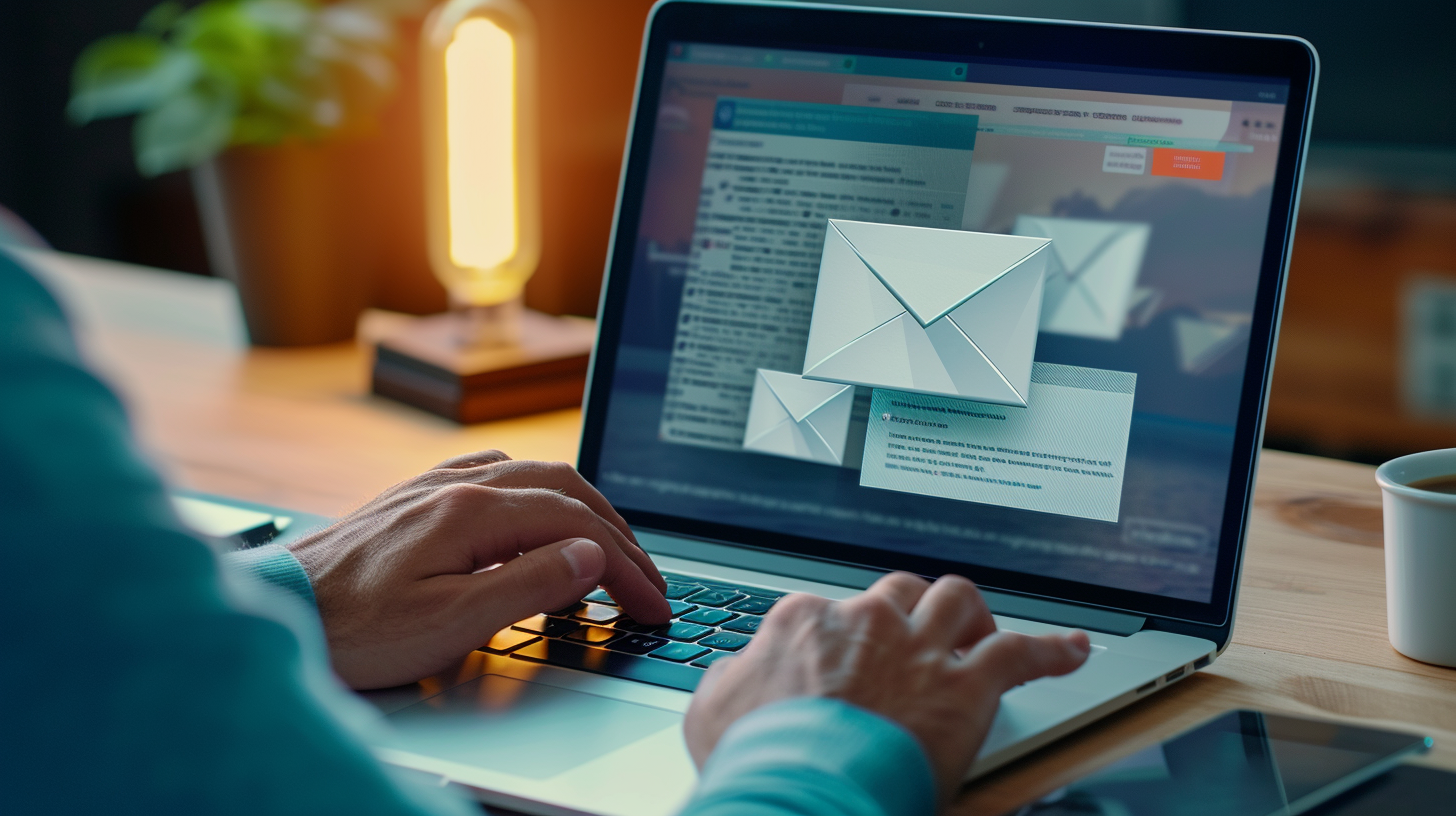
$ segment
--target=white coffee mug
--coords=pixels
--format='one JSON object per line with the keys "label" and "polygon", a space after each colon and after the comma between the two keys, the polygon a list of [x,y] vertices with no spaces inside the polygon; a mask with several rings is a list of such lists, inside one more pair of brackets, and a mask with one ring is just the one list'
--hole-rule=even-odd
{"label": "white coffee mug", "polygon": [[1386,462],[1376,470],[1376,480],[1382,489],[1388,630],[1391,645],[1403,655],[1428,663],[1456,667],[1456,494],[1439,493],[1409,486],[1425,479],[1456,475],[1456,449],[1443,449],[1409,455]]}

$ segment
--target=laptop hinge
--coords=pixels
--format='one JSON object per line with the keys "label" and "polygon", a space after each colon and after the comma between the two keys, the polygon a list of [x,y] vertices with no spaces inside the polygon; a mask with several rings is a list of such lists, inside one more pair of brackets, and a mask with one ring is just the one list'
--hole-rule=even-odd
{"label": "laptop hinge", "polygon": [[[658,533],[638,528],[636,532],[639,541],[648,552],[840,586],[863,589],[883,575],[883,571],[756,550],[671,534]],[[1142,630],[1146,617],[1116,611],[1084,607],[1050,600],[983,590],[989,608],[994,614],[1124,636]]]}

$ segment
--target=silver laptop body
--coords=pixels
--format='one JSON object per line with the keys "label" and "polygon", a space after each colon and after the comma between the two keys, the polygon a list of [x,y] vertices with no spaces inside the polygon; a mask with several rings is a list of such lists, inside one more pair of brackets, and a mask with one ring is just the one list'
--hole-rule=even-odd
{"label": "silver laptop body", "polygon": [[[1317,65],[1312,47],[1290,38],[800,5],[665,1],[654,8],[645,40],[586,406],[580,469],[617,505],[668,578],[847,599],[893,567],[933,575],[956,570],[979,581],[1002,629],[1028,633],[1084,628],[1095,646],[1087,665],[1067,677],[1038,680],[1007,693],[969,779],[997,768],[1208,665],[1229,642]],[[1003,498],[935,480],[856,486],[889,473],[880,396],[858,389],[838,460],[825,462],[823,449],[741,450],[764,406],[795,413],[731,357],[759,341],[750,329],[723,342],[735,312],[697,291],[744,267],[746,252],[808,246],[797,262],[817,267],[824,217],[937,226],[944,212],[951,228],[1051,237],[1061,247],[1056,309],[1043,304],[1031,406],[1065,398],[1126,428],[1116,494],[1073,505]],[[418,686],[367,695],[396,726],[380,757],[491,803],[530,813],[670,814],[688,797],[696,778],[680,732],[690,691],[595,670],[482,651]],[[695,437],[692,408],[711,408],[728,392],[739,415]],[[902,178],[905,199],[853,192],[884,181],[823,177],[831,172]],[[1083,283],[1118,303],[1115,317],[1074,307]],[[1136,394],[1087,384],[1118,365],[1136,375]],[[1080,500],[1102,488],[1065,490],[1048,475],[1039,490]],[[806,433],[812,410],[779,421]]]}

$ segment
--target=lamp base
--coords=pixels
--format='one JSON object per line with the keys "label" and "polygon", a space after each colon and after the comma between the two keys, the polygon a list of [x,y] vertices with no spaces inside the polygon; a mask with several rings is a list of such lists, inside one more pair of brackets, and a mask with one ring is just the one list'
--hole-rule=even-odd
{"label": "lamp base", "polygon": [[461,344],[461,322],[466,316],[456,312],[415,319],[377,344],[372,374],[372,392],[464,424],[581,406],[590,354],[595,337],[595,322],[585,318],[555,317],[525,309],[520,313],[520,341],[514,344],[472,348]]}

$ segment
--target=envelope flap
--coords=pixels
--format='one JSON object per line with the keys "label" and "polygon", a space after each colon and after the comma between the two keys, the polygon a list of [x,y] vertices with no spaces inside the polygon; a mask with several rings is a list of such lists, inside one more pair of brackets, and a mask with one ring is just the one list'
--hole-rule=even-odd
{"label": "envelope flap", "polygon": [[1047,239],[839,220],[830,219],[830,226],[841,234],[862,260],[915,319],[923,326],[941,318],[1049,243]]}
{"label": "envelope flap", "polygon": [[802,422],[806,417],[851,386],[840,383],[825,382],[805,379],[797,374],[760,369],[759,373],[771,391],[796,422]]}
{"label": "envelope flap", "polygon": [[1069,275],[1075,277],[1101,256],[1114,243],[1131,231],[1148,228],[1145,224],[1061,218],[1044,218],[1021,216],[1014,230],[1019,234],[1049,238],[1054,242],[1053,251]]}

